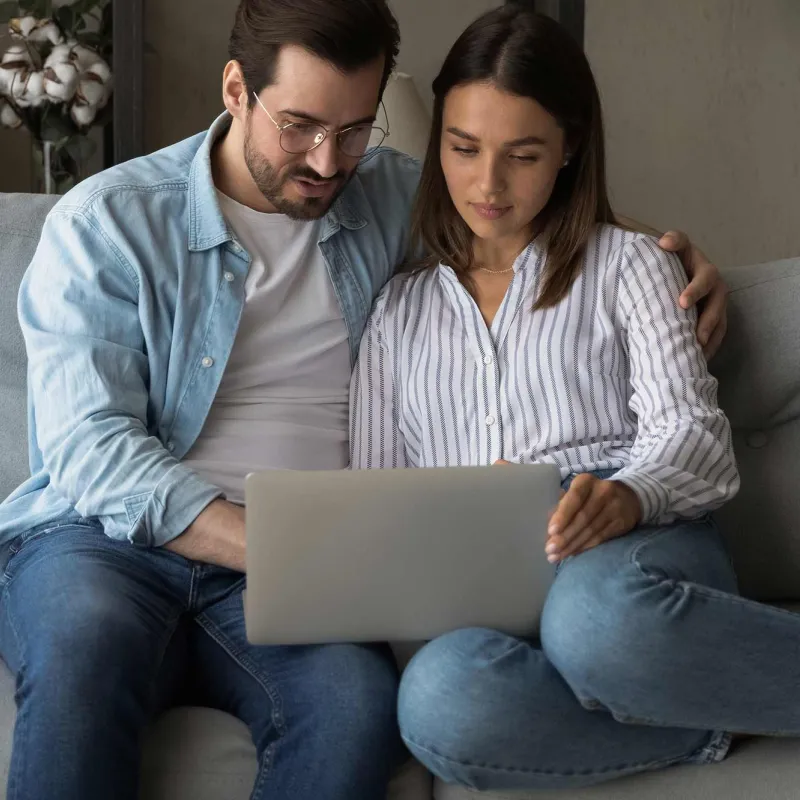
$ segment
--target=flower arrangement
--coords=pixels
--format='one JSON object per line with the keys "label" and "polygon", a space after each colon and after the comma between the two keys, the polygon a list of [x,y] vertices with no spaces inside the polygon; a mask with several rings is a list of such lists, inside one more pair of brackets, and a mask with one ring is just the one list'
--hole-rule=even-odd
{"label": "flower arrangement", "polygon": [[111,46],[111,5],[107,0],[67,0],[54,9],[53,0],[18,0],[18,2],[0,2],[0,22],[7,22],[12,42],[0,60],[0,124],[8,128],[26,128],[32,136],[40,191],[63,192],[80,180],[86,163],[96,148],[89,136],[90,129],[108,121],[108,105],[112,92],[112,72],[108,62]]}

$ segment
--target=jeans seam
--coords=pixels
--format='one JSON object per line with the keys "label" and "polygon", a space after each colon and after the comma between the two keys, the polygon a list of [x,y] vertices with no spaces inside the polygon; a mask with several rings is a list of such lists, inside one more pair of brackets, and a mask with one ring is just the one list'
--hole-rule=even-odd
{"label": "jeans seam", "polygon": [[264,751],[263,763],[259,765],[259,772],[253,792],[251,797],[256,798],[261,787],[266,780],[271,770],[278,741],[286,736],[286,726],[282,711],[282,699],[279,691],[263,672],[251,659],[238,648],[231,641],[205,613],[196,615],[195,620],[212,639],[248,674],[255,680],[269,698],[272,704],[272,712],[271,717],[279,738],[268,745]]}
{"label": "jeans seam", "polygon": [[[24,759],[28,749],[24,744],[20,744],[19,740],[27,737],[26,715],[16,714],[12,747],[16,751],[9,767],[9,772],[7,789],[9,800],[14,800],[18,795],[16,787],[18,774],[24,771]],[[19,713],[19,704],[17,703],[18,679],[19,674],[24,670],[26,662],[26,654],[22,647],[20,638],[10,610],[10,600],[7,583],[3,588],[2,602],[19,656],[19,663],[15,678],[15,705]]]}
{"label": "jeans seam", "polygon": [[422,751],[435,758],[456,766],[508,773],[517,773],[550,777],[561,777],[566,778],[580,776],[587,776],[621,772],[627,773],[632,770],[653,769],[658,769],[682,762],[686,757],[682,757],[642,762],[638,762],[626,765],[620,765],[593,770],[576,770],[565,772],[550,770],[532,769],[521,767],[511,767],[494,764],[478,764],[445,756],[422,744],[406,734],[402,734],[402,738],[410,746]]}

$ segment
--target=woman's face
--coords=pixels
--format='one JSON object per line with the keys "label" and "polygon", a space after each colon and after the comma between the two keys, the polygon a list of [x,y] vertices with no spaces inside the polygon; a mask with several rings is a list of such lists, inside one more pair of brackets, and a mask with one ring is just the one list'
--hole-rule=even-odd
{"label": "woman's face", "polygon": [[472,83],[454,89],[445,97],[440,158],[450,195],[458,212],[478,238],[491,240],[532,234],[534,220],[547,203],[566,157],[564,133],[554,118],[534,100],[506,93],[487,83]]}

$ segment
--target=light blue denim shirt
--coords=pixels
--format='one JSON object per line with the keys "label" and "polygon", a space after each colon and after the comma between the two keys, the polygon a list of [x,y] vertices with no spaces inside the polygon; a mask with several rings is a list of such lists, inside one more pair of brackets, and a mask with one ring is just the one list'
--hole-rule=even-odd
{"label": "light blue denim shirt", "polygon": [[[0,546],[34,528],[76,517],[99,520],[110,537],[156,547],[178,537],[220,491],[180,463],[201,432],[231,352],[244,303],[244,285],[251,258],[233,238],[217,203],[211,168],[211,148],[231,122],[226,113],[207,132],[148,156],[120,165],[80,184],[56,205],[47,218],[37,251],[20,287],[19,315],[28,353],[30,478],[0,506]],[[322,223],[319,244],[347,325],[353,363],[372,301],[406,254],[410,210],[420,173],[416,160],[383,147],[369,153]]]}

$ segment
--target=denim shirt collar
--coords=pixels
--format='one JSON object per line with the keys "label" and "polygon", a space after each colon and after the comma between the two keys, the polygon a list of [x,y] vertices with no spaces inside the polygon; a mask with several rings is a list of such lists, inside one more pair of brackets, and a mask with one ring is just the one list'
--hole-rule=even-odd
{"label": "denim shirt collar", "polygon": [[[211,155],[214,144],[230,129],[231,115],[226,111],[215,120],[206,135],[204,142],[193,158],[189,174],[188,201],[188,241],[190,251],[204,251],[232,240],[233,236],[225,220],[218,203],[212,172]],[[367,226],[369,203],[357,175],[348,185],[325,216],[321,228],[319,242],[325,242],[343,227],[350,230],[357,230]]]}

